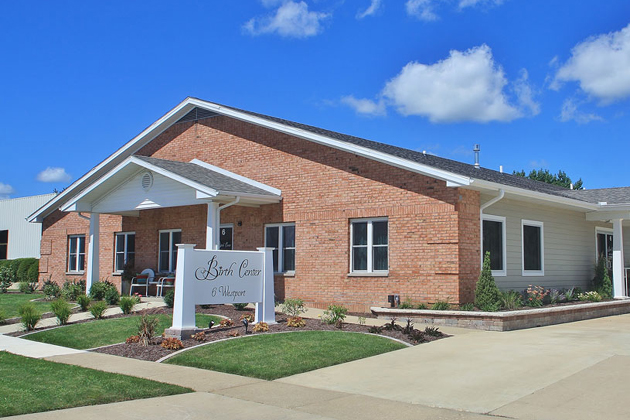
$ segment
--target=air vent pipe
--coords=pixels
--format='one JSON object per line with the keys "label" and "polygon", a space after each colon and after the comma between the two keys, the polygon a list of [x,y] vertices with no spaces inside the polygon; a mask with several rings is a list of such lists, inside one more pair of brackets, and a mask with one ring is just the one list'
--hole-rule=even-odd
{"label": "air vent pipe", "polygon": [[475,162],[474,164],[475,168],[479,169],[480,167],[479,158],[480,146],[479,144],[475,144],[473,150],[475,158]]}

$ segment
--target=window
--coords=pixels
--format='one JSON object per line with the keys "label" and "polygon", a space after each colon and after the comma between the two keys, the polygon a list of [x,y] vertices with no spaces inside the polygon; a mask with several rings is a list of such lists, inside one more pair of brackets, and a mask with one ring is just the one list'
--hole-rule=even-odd
{"label": "window", "polygon": [[523,269],[522,274],[524,276],[544,276],[544,247],[543,224],[542,222],[522,220],[522,265]]}
{"label": "window", "polygon": [[225,224],[220,226],[219,239],[219,250],[233,250],[233,224]]}
{"label": "window", "polygon": [[351,272],[370,273],[375,273],[384,274],[388,272],[388,220],[383,218],[378,219],[366,219],[356,220],[351,222]]}
{"label": "window", "polygon": [[295,223],[284,223],[280,224],[266,225],[265,230],[265,246],[273,248],[273,256],[274,272],[281,273],[291,272],[295,271]]}
{"label": "window", "polygon": [[79,273],[85,270],[85,235],[73,235],[68,237],[68,272],[75,273]]}
{"label": "window", "polygon": [[2,230],[4,231],[0,231],[0,260],[5,260],[7,259],[8,249],[8,230]]}
{"label": "window", "polygon": [[128,232],[124,233],[117,233],[115,236],[115,272],[122,272],[126,263],[129,262],[133,264],[135,257],[135,232]]}
{"label": "window", "polygon": [[158,270],[161,272],[167,272],[171,273],[176,270],[177,252],[176,244],[181,243],[181,230],[161,230],[159,233],[159,253]]}
{"label": "window", "polygon": [[506,276],[506,221],[505,217],[488,215],[484,215],[482,227],[482,262],[487,252],[490,252],[490,259],[492,274],[494,276]]}

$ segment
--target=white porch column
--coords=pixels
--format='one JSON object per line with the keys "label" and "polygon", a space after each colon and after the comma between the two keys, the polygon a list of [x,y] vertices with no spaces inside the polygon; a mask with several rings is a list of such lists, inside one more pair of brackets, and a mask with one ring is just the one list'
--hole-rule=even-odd
{"label": "white porch column", "polygon": [[615,298],[620,298],[625,296],[624,265],[623,242],[623,238],[622,219],[613,219],[613,260],[612,264],[613,278],[612,280],[613,284],[613,294]]}
{"label": "white porch column", "polygon": [[92,213],[90,216],[89,239],[89,245],[87,259],[86,291],[89,294],[92,284],[99,281],[99,213]]}
{"label": "white porch column", "polygon": [[218,211],[219,203],[212,202],[208,203],[207,219],[206,242],[206,250],[210,250],[217,249],[219,229],[219,225],[217,221],[218,217]]}

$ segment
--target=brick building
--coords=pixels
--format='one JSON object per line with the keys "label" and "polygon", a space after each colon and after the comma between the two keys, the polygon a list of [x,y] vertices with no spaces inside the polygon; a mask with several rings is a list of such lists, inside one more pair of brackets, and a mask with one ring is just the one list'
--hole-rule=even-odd
{"label": "brick building", "polygon": [[125,261],[133,260],[137,271],[150,267],[157,272],[174,272],[176,243],[192,243],[201,248],[253,250],[261,246],[274,247],[275,287],[277,298],[300,297],[314,307],[340,302],[353,310],[364,310],[375,305],[387,305],[388,294],[428,303],[443,299],[458,304],[472,301],[483,251],[491,251],[493,271],[501,289],[520,289],[531,283],[554,287],[586,286],[598,254],[609,258],[615,274],[615,296],[627,295],[623,272],[623,220],[630,218],[630,188],[574,191],[471,165],[196,99],[189,97],[32,215],[30,221],[42,223],[40,280],[63,281],[86,278],[88,285],[104,277],[118,285]]}

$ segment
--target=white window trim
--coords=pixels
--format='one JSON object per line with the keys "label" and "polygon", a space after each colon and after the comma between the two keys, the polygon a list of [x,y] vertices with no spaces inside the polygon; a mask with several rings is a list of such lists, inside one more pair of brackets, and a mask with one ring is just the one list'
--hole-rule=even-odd
{"label": "white window trim", "polygon": [[[544,276],[544,268],[545,264],[544,257],[544,222],[521,219],[521,258],[522,276],[527,277]],[[524,236],[523,232],[524,226],[532,226],[540,228],[540,241],[541,263],[541,270],[526,270],[524,262],[525,251],[524,246]]]}
{"label": "white window trim", "polygon": [[[390,258],[389,254],[390,244],[390,237],[389,239],[390,227],[388,217],[378,217],[374,218],[364,218],[350,219],[350,236],[349,241],[350,249],[349,276],[359,276],[363,275],[370,276],[387,276],[389,273],[389,266]],[[388,270],[373,270],[373,229],[372,222],[381,222],[382,221],[387,222],[387,254]],[[367,227],[367,270],[353,270],[353,264],[354,251],[353,240],[353,231],[354,223],[360,223],[363,222],[368,222]]]}
{"label": "white window trim", "polygon": [[180,232],[181,234],[182,230],[180,229],[166,229],[158,231],[158,271],[161,266],[161,249],[161,233],[169,233],[169,250],[168,273],[173,273],[174,271],[172,265],[173,258],[171,253],[175,251],[175,245],[177,245],[173,243],[173,233]]}
{"label": "white window trim", "polygon": [[[87,245],[86,240],[86,235],[82,234],[75,235],[68,235],[67,239],[68,243],[67,248],[68,251],[67,256],[66,272],[69,274],[83,274],[85,271],[85,265],[87,264],[86,257]],[[77,270],[70,271],[71,245],[71,238],[82,238],[84,243],[84,267],[81,271],[79,268],[79,256],[81,255],[79,251],[80,247],[79,246],[79,241],[77,241],[76,260],[76,264]]]}
{"label": "white window trim", "polygon": [[[223,224],[220,224],[219,229],[227,228],[231,228],[232,230],[231,240],[232,246],[232,250],[234,250],[234,224],[232,223],[227,223]],[[220,238],[220,233],[219,236]],[[220,244],[219,245],[220,247]]]}
{"label": "white window trim", "polygon": [[[267,227],[279,227],[278,240],[278,269],[282,268],[284,264],[283,257],[283,246],[284,236],[281,227],[286,226],[292,226],[295,228],[295,222],[287,222],[283,223],[273,223],[264,225],[264,243],[266,247],[267,240]],[[274,274],[283,274],[289,276],[295,275],[295,270],[281,271],[275,271],[274,267]],[[288,249],[296,249],[296,247],[289,247]],[[297,229],[295,229],[295,234],[297,234]]]}
{"label": "white window trim", "polygon": [[[482,224],[485,220],[496,222],[502,222],[502,252],[503,270],[492,270],[491,272],[493,277],[503,277],[507,276],[507,254],[506,231],[506,217],[484,214],[482,218]],[[483,227],[482,225],[481,246],[481,265],[483,266],[484,257],[483,252]]]}
{"label": "white window trim", "polygon": [[[123,252],[124,256],[124,264],[126,264],[128,260],[128,235],[135,235],[134,231],[129,232],[116,232],[114,236],[114,269],[113,274],[120,274],[125,270],[116,270],[116,259],[118,251],[117,247],[118,245],[117,237],[120,235],[124,235],[125,238],[124,243],[124,248]],[[134,252],[135,255],[135,249]]]}

